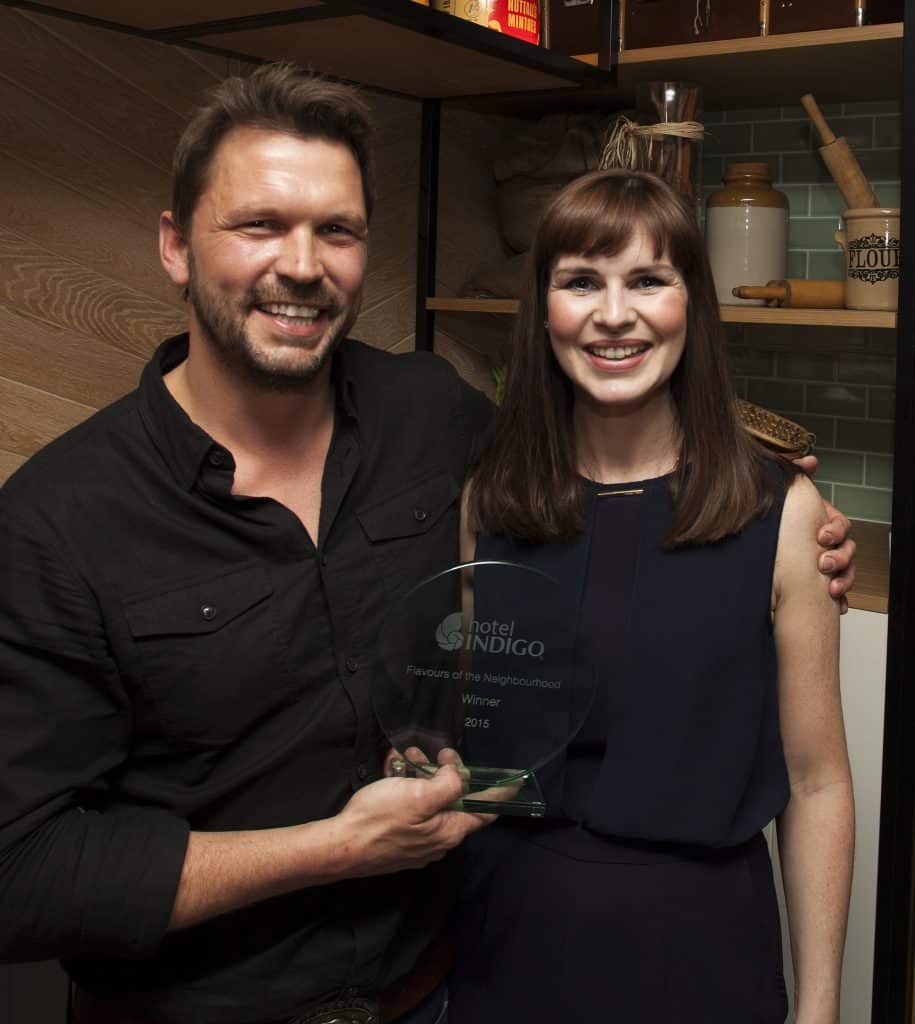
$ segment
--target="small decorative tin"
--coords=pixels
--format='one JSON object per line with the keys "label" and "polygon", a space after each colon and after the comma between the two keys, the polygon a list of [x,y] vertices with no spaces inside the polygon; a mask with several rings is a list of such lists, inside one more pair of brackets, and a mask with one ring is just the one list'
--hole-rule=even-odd
{"label": "small decorative tin", "polygon": [[488,26],[492,29],[536,45],[540,42],[540,5],[538,0],[490,0],[489,7]]}
{"label": "small decorative tin", "polygon": [[488,22],[489,0],[432,0],[432,8],[441,11],[485,27]]}

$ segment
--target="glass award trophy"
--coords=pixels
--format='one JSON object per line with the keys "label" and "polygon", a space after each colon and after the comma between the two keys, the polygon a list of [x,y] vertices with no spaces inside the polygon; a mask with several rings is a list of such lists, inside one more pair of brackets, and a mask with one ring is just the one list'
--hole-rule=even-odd
{"label": "glass award trophy", "polygon": [[545,800],[536,774],[569,743],[583,723],[594,696],[595,674],[577,631],[578,611],[553,578],[536,568],[497,560],[456,565],[427,579],[407,593],[389,612],[382,630],[372,693],[378,721],[399,757],[394,761],[394,774],[423,777],[433,774],[442,763],[454,763],[464,779],[465,793],[459,809],[538,817],[545,814]]}

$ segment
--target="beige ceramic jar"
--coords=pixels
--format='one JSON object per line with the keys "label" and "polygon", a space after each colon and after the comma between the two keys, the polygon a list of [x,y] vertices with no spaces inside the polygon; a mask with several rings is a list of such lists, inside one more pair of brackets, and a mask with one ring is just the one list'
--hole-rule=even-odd
{"label": "beige ceramic jar", "polygon": [[706,211],[706,242],[719,303],[723,305],[762,305],[765,300],[745,300],[734,297],[733,288],[740,285],[758,285],[787,277],[788,198],[772,186],[768,163],[730,163],[725,170],[724,185],[709,196]]}

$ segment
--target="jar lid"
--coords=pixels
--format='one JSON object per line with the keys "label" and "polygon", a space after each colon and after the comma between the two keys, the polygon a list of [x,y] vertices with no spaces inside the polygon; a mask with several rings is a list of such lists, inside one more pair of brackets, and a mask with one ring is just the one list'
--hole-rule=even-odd
{"label": "jar lid", "polygon": [[772,174],[770,166],[767,162],[743,162],[739,163],[733,163],[726,165],[724,176],[725,181],[733,180],[737,178],[746,177],[761,178],[767,181],[772,181]]}

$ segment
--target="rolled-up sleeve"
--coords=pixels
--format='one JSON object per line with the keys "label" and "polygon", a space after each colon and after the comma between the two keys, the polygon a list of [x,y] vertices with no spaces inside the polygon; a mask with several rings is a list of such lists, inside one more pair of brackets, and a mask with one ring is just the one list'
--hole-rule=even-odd
{"label": "rolled-up sleeve", "polygon": [[38,518],[30,522],[0,502],[0,958],[7,961],[91,955],[142,957],[152,955],[165,934],[180,876],[189,830],[187,823],[168,811],[119,803],[115,780],[130,748],[130,708],[107,644],[101,612],[89,585],[65,562],[50,526]]}

